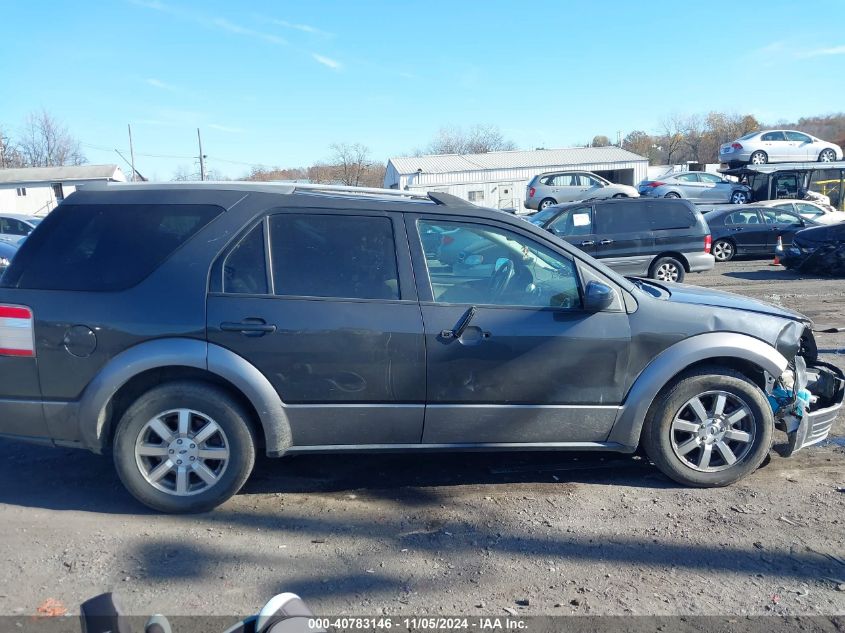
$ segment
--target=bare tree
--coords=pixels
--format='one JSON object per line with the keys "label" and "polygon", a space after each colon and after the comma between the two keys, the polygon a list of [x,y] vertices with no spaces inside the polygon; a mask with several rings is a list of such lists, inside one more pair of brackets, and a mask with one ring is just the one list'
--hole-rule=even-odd
{"label": "bare tree", "polygon": [[701,150],[704,143],[706,130],[704,121],[700,115],[690,115],[681,122],[681,127],[684,138],[684,142],[689,152],[688,159],[697,162],[702,162],[701,155]]}
{"label": "bare tree", "polygon": [[50,115],[45,109],[39,112],[32,112],[27,118],[19,144],[20,151],[24,164],[31,167],[42,167],[68,165],[79,165],[87,162],[81,150],[80,142],[69,133],[66,127]]}
{"label": "bare tree", "polygon": [[673,115],[664,119],[661,123],[661,136],[659,141],[666,155],[666,160],[668,164],[673,164],[673,157],[677,158],[685,143],[684,142],[683,128],[684,124],[682,118],[676,115]]}
{"label": "bare tree", "polygon": [[250,181],[291,181],[304,180],[308,179],[308,172],[306,168],[281,168],[277,167],[273,168],[269,168],[254,166],[251,171],[244,179]]}
{"label": "bare tree", "polygon": [[352,186],[357,186],[361,185],[362,177],[366,169],[372,166],[368,148],[360,143],[350,144],[342,143],[330,145],[333,151],[332,162],[336,169],[337,173],[337,178],[341,184]]}
{"label": "bare tree", "polygon": [[2,128],[0,128],[0,168],[11,168],[23,166],[23,158],[16,143],[8,136]]}
{"label": "bare tree", "polygon": [[500,130],[494,126],[477,124],[465,131],[458,127],[444,127],[440,129],[436,138],[429,143],[425,150],[417,150],[414,154],[419,155],[424,153],[433,154],[463,154],[486,153],[494,151],[502,151],[513,150],[517,147],[512,141],[505,139]]}
{"label": "bare tree", "polygon": [[606,147],[612,145],[608,136],[602,135],[597,135],[593,137],[591,144],[592,147]]}
{"label": "bare tree", "polygon": [[173,181],[178,181],[182,182],[189,181],[196,181],[200,180],[200,176],[198,172],[191,171],[189,168],[181,164],[176,170],[173,175],[171,179]]}

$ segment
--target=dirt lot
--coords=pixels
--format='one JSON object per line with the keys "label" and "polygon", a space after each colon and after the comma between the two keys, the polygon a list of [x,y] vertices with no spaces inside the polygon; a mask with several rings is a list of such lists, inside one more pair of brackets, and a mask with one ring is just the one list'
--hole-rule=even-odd
{"label": "dirt lot", "polygon": [[[105,590],[117,590],[131,613],[233,614],[251,612],[277,591],[298,591],[319,614],[504,614],[505,606],[525,614],[844,614],[845,610],[845,433],[840,419],[834,440],[785,460],[774,453],[766,465],[739,485],[719,490],[679,489],[641,458],[627,456],[559,453],[422,456],[301,457],[285,461],[262,460],[242,494],[217,511],[191,518],[147,514],[119,485],[108,460],[82,452],[0,443],[0,614],[32,613],[50,597],[75,610],[81,601]],[[716,272],[690,277],[691,282],[746,294],[803,311],[821,324],[845,324],[845,284],[840,280],[800,278],[758,260],[719,265]],[[822,335],[818,341],[825,358],[845,369],[845,335]]]}

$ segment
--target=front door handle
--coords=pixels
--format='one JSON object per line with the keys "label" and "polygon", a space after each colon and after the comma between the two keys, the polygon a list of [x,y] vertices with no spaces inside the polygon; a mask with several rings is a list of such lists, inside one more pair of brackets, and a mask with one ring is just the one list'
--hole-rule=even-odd
{"label": "front door handle", "polygon": [[257,337],[269,333],[273,333],[277,330],[275,325],[268,324],[262,319],[245,319],[240,322],[224,322],[220,324],[220,331],[239,332],[247,336]]}
{"label": "front door handle", "polygon": [[580,243],[580,246],[591,246],[595,245],[595,241],[593,240],[585,240]]}
{"label": "front door handle", "polygon": [[471,306],[464,314],[456,326],[453,330],[447,330],[445,329],[440,332],[440,337],[444,339],[459,339],[469,325],[478,310],[475,306]]}

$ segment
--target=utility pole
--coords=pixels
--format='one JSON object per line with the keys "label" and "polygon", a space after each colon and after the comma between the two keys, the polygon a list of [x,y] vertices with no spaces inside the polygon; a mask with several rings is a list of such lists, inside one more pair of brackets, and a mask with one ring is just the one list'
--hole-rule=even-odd
{"label": "utility pole", "polygon": [[131,168],[132,172],[131,177],[131,181],[135,183],[136,177],[135,163],[134,156],[134,149],[133,145],[131,129],[131,125],[127,123],[128,131],[129,141],[131,164]]}
{"label": "utility pole", "polygon": [[197,127],[197,132],[199,151],[200,175],[201,182],[205,180],[205,169],[204,160],[205,156],[203,155],[201,139],[200,133],[200,129]]}

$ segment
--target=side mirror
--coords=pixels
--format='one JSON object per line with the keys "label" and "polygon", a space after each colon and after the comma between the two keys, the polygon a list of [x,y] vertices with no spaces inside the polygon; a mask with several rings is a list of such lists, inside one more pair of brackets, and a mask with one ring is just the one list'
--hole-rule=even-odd
{"label": "side mirror", "polygon": [[584,304],[584,309],[588,312],[594,313],[602,311],[611,306],[615,298],[614,291],[608,286],[602,283],[595,281],[589,281],[585,289]]}

